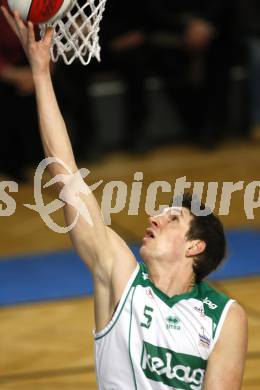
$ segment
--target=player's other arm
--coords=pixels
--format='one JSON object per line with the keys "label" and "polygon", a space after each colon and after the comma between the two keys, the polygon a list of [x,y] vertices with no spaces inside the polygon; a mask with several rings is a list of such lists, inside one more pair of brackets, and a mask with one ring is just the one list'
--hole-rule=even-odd
{"label": "player's other arm", "polygon": [[230,308],[222,329],[218,340],[210,356],[207,367],[203,390],[240,390],[242,382],[245,362],[247,349],[248,330],[247,323],[247,317],[243,308],[235,302]]}

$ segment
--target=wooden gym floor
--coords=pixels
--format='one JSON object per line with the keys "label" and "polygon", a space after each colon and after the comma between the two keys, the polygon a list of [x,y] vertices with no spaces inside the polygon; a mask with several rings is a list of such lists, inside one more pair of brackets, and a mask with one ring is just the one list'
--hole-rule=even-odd
{"label": "wooden gym floor", "polygon": [[[1,307],[0,312],[0,390],[11,389],[42,390],[69,389],[73,390],[88,389],[96,389],[92,339],[93,319],[93,302],[91,298],[79,298],[7,307]],[[135,171],[142,171],[144,175],[144,195],[141,200],[139,216],[127,216],[127,209],[113,216],[113,226],[127,241],[137,241],[141,239],[146,223],[147,217],[144,210],[145,187],[154,180],[165,180],[172,184],[172,189],[176,179],[185,175],[190,182],[199,181],[230,181],[235,182],[243,180],[246,184],[254,180],[259,180],[260,156],[260,145],[238,141],[232,141],[213,152],[203,152],[187,147],[171,147],[159,148],[145,155],[132,157],[119,153],[108,156],[102,161],[94,165],[85,165],[91,172],[90,180],[94,182],[98,179],[111,180],[122,180],[131,185]],[[0,235],[1,239],[0,256],[67,249],[71,247],[68,237],[51,231],[47,228],[37,213],[23,207],[23,203],[33,203],[33,183],[20,186],[18,194],[12,194],[17,202],[16,213],[11,217],[0,219]],[[214,283],[217,287],[228,293],[245,307],[249,320],[249,345],[243,390],[258,390],[260,386],[260,275],[250,278],[236,279]],[[260,209],[255,210],[255,220],[248,220],[245,214],[243,200],[244,192],[240,191],[233,195],[229,215],[221,218],[227,228],[240,228],[245,227],[260,229]],[[170,203],[171,194],[158,196],[160,202]],[[49,188],[45,195],[46,203],[56,196]],[[54,215],[56,222],[63,223],[62,210]],[[99,201],[102,195],[101,190],[97,194]],[[247,253],[250,257],[250,247]]]}

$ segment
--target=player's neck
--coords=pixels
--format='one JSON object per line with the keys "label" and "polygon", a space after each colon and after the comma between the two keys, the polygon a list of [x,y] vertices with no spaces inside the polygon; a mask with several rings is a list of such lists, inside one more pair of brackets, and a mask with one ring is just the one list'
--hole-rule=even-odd
{"label": "player's neck", "polygon": [[149,266],[149,278],[155,285],[158,288],[168,296],[171,297],[175,295],[179,295],[188,292],[192,290],[195,284],[195,279],[193,271],[189,267],[185,268],[182,267],[178,264],[174,265],[171,265],[171,269],[164,268],[160,266],[154,265]]}

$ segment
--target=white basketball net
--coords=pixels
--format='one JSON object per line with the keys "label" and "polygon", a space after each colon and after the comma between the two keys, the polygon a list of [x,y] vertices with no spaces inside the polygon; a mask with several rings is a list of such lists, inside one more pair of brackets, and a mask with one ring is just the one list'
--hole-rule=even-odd
{"label": "white basketball net", "polygon": [[71,5],[62,18],[49,23],[40,25],[40,30],[41,36],[43,36],[47,28],[51,26],[54,30],[53,41],[51,49],[51,56],[53,61],[56,63],[61,56],[66,65],[70,65],[76,59],[80,60],[83,65],[87,65],[90,61],[92,57],[96,57],[99,62],[100,60],[99,29],[99,25],[102,18],[105,7],[106,0],[86,0],[83,5],[78,4],[80,0],[74,0]]}

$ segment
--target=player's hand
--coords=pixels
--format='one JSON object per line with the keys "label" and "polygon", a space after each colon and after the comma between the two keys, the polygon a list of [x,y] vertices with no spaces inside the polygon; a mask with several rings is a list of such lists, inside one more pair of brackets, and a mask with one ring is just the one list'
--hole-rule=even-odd
{"label": "player's hand", "polygon": [[17,36],[20,41],[27,56],[29,62],[31,66],[33,75],[37,75],[49,71],[50,55],[50,48],[52,39],[53,29],[48,29],[44,37],[40,40],[36,42],[35,36],[34,27],[31,21],[26,25],[19,15],[17,11],[15,11],[13,16],[5,7],[1,7],[3,13],[7,21],[14,32]]}

